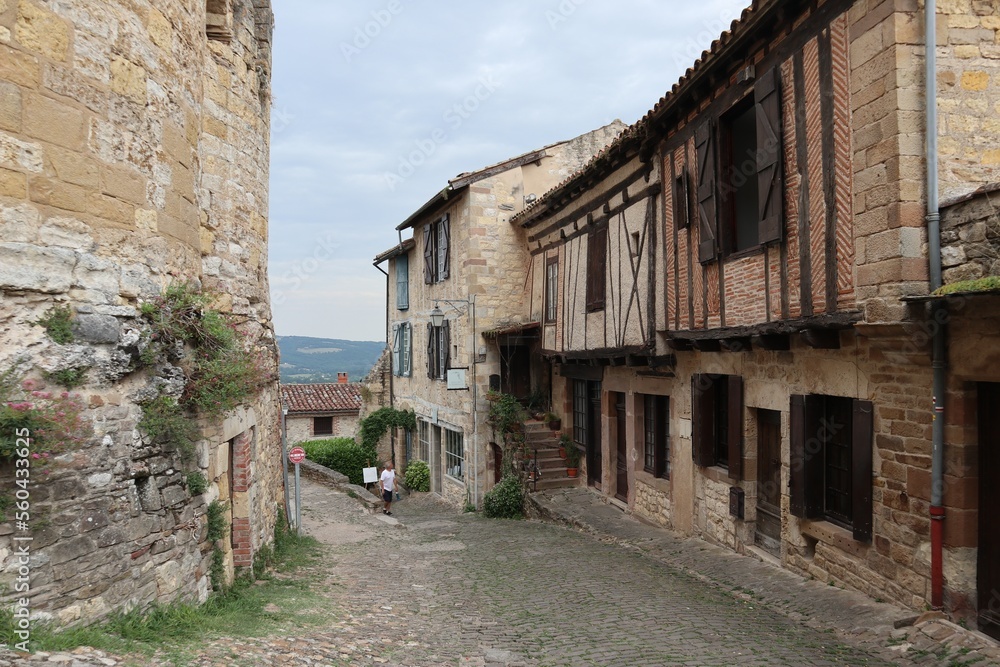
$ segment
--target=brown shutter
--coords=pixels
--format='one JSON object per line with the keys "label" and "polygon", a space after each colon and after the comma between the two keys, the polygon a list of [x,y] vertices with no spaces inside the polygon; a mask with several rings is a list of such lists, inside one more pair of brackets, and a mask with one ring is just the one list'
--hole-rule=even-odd
{"label": "brown shutter", "polygon": [[759,242],[764,243],[781,241],[783,233],[783,211],[782,138],[780,92],[777,67],[770,70],[757,81],[754,91],[756,106],[757,144],[757,166],[759,217]]}
{"label": "brown shutter", "polygon": [[715,393],[710,376],[697,374],[692,377],[692,455],[694,463],[701,467],[708,467],[715,464],[714,451],[714,405]]}
{"label": "brown shutter", "polygon": [[690,219],[690,200],[688,192],[688,173],[685,165],[675,179],[674,184],[673,196],[674,204],[674,216],[675,224],[678,229],[685,229],[689,227]]}
{"label": "brown shutter", "polygon": [[824,451],[826,442],[830,439],[831,433],[823,418],[824,396],[808,395],[805,398],[804,425],[804,459],[805,510],[807,518],[821,518],[824,513]]}
{"label": "brown shutter", "polygon": [[872,443],[873,437],[873,403],[865,400],[854,400],[852,420],[852,497],[853,535],[856,540],[870,542],[872,538],[873,520],[872,487],[873,457]]}
{"label": "brown shutter", "polygon": [[441,377],[446,379],[447,375],[447,370],[450,366],[450,321],[444,321],[441,329],[442,343],[442,354]]}
{"label": "brown shutter", "polygon": [[425,270],[424,274],[425,280],[425,284],[429,284],[433,282],[436,257],[432,245],[432,231],[433,225],[429,224],[424,227],[423,242],[424,240],[424,250]]}
{"label": "brown shutter", "polygon": [[728,384],[728,404],[727,408],[728,422],[728,457],[729,477],[735,481],[741,481],[743,477],[743,394],[743,381],[741,376],[728,376],[726,380]]}
{"label": "brown shutter", "polygon": [[427,372],[428,378],[433,379],[435,378],[436,360],[436,341],[435,330],[432,324],[428,322],[427,327]]}
{"label": "brown shutter", "polygon": [[715,145],[712,121],[707,121],[695,131],[695,144],[697,159],[697,191],[700,240],[699,251],[699,262],[704,263],[713,261],[717,255],[716,171],[715,158]]}
{"label": "brown shutter", "polygon": [[606,289],[607,246],[608,232],[608,226],[604,225],[589,234],[588,243],[587,290],[587,312],[600,310],[605,307]]}
{"label": "brown shutter", "polygon": [[448,215],[445,215],[440,226],[440,233],[438,241],[440,245],[440,251],[443,256],[443,262],[439,278],[441,280],[447,279],[450,274],[450,227]]}
{"label": "brown shutter", "polygon": [[790,511],[793,516],[806,518],[805,501],[805,455],[804,451],[805,437],[805,397],[801,395],[792,395],[790,407],[790,473],[789,477]]}

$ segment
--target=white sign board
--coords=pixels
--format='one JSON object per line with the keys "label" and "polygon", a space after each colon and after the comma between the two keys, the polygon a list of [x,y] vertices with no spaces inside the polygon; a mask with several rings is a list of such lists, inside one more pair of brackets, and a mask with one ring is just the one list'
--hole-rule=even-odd
{"label": "white sign board", "polygon": [[363,480],[365,484],[378,482],[378,472],[376,467],[369,467],[367,468],[363,468]]}
{"label": "white sign board", "polygon": [[447,372],[447,390],[458,390],[469,389],[466,380],[466,369],[449,369]]}

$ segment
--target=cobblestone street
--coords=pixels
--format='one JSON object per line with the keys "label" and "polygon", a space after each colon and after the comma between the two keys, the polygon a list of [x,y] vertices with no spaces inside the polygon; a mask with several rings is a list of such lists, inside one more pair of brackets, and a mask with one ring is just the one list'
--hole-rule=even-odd
{"label": "cobblestone street", "polygon": [[[318,586],[332,609],[327,626],[305,631],[301,636],[282,635],[250,640],[217,639],[196,652],[191,665],[393,665],[419,667],[437,665],[490,667],[716,665],[821,665],[972,664],[944,661],[924,650],[925,659],[912,662],[894,658],[892,646],[811,627],[765,605],[751,593],[729,590],[648,554],[568,528],[535,521],[497,521],[459,512],[427,496],[412,496],[393,506],[395,517],[367,514],[355,499],[310,481],[304,481],[304,527],[325,545],[327,555],[316,570]],[[73,656],[41,655],[11,664],[120,665],[115,657],[83,651]]]}

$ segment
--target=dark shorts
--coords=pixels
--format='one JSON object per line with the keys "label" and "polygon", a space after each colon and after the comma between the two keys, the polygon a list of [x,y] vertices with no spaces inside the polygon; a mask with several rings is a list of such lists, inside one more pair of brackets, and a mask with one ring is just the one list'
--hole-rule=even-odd
{"label": "dark shorts", "polygon": [[393,496],[393,492],[388,490],[384,490],[382,495],[383,499],[384,502],[388,503],[392,502]]}

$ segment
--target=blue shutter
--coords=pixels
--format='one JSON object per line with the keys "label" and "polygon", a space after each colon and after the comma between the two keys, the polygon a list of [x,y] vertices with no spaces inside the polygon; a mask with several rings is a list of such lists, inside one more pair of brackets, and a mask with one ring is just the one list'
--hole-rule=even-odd
{"label": "blue shutter", "polygon": [[409,323],[402,324],[401,347],[402,362],[401,367],[401,374],[407,377],[412,376],[412,325]]}
{"label": "blue shutter", "polygon": [[392,327],[392,373],[395,375],[401,375],[401,357],[400,353],[401,349],[400,330],[401,325],[395,323]]}
{"label": "blue shutter", "polygon": [[396,277],[397,310],[408,310],[408,288],[409,284],[408,275],[408,255],[400,255],[395,259]]}

